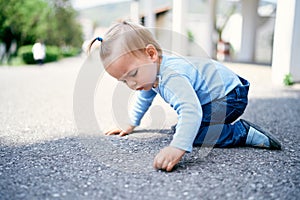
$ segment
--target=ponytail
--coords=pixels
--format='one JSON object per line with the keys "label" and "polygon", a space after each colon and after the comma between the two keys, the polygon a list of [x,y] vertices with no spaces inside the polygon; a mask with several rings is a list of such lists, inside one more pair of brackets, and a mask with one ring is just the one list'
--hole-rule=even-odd
{"label": "ponytail", "polygon": [[96,37],[96,38],[92,40],[88,46],[88,53],[90,53],[92,46],[93,45],[95,41],[100,41],[102,43],[103,42],[103,38],[99,37]]}

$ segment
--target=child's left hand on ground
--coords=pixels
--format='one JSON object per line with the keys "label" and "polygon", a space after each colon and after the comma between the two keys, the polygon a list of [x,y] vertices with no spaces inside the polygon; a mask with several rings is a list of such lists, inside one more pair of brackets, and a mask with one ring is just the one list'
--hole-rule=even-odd
{"label": "child's left hand on ground", "polygon": [[114,129],[106,132],[105,135],[115,135],[124,136],[129,134],[132,133],[135,127],[136,126],[127,126],[129,127],[125,130],[124,130],[117,128]]}
{"label": "child's left hand on ground", "polygon": [[165,170],[167,171],[171,171],[175,165],[179,162],[185,153],[185,151],[174,147],[169,146],[164,148],[156,155],[153,165],[155,167],[153,168]]}

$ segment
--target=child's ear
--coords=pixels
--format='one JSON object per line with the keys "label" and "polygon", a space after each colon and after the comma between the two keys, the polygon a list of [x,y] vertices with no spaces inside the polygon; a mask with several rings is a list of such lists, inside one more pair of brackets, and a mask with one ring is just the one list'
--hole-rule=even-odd
{"label": "child's ear", "polygon": [[148,44],[145,49],[145,52],[150,59],[154,61],[157,61],[159,57],[158,53],[154,45],[150,44]]}

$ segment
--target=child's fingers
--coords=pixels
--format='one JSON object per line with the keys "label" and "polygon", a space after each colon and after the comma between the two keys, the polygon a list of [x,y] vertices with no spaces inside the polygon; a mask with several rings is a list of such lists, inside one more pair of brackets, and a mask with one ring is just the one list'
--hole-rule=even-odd
{"label": "child's fingers", "polygon": [[153,167],[156,169],[159,169],[160,162],[159,164],[158,160],[157,155],[154,159],[153,163]]}
{"label": "child's fingers", "polygon": [[119,136],[124,136],[130,134],[128,132],[122,131],[119,133]]}
{"label": "child's fingers", "polygon": [[169,162],[167,166],[166,171],[170,172],[170,170],[171,172],[176,163],[174,162]]}
{"label": "child's fingers", "polygon": [[105,133],[105,135],[115,135],[120,133],[123,131],[120,129],[115,129],[111,130]]}
{"label": "child's fingers", "polygon": [[168,160],[164,160],[160,168],[163,170],[164,170],[168,171],[167,168],[169,165],[169,161]]}
{"label": "child's fingers", "polygon": [[129,132],[116,128],[116,129],[111,130],[105,133],[105,135],[115,135],[124,136],[129,134]]}
{"label": "child's fingers", "polygon": [[168,161],[169,160],[165,160],[155,159],[153,165],[154,168],[157,169],[165,170],[169,172],[170,170],[171,172],[174,166],[174,164],[173,163]]}
{"label": "child's fingers", "polygon": [[164,157],[163,159],[160,155],[157,155],[154,160],[153,165],[154,168],[157,169],[166,169],[162,167],[165,165],[166,168],[167,164],[168,163],[165,163]]}

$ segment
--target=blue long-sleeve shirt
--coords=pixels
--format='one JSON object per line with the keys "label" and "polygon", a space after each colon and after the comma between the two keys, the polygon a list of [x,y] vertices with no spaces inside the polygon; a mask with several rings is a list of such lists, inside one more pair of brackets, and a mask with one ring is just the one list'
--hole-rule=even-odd
{"label": "blue long-sleeve shirt", "polygon": [[214,100],[219,99],[227,95],[232,90],[241,83],[237,75],[220,63],[207,58],[193,59],[188,60],[184,58],[166,56],[163,55],[158,75],[159,79],[159,83],[158,87],[148,91],[139,91],[137,98],[130,115],[131,125],[138,126],[143,116],[150,106],[154,98],[158,93],[165,101],[171,105],[178,115],[178,122],[176,127],[176,131],[170,145],[171,146],[190,152],[192,151],[193,142],[198,132],[203,116],[201,105],[206,104]]}

